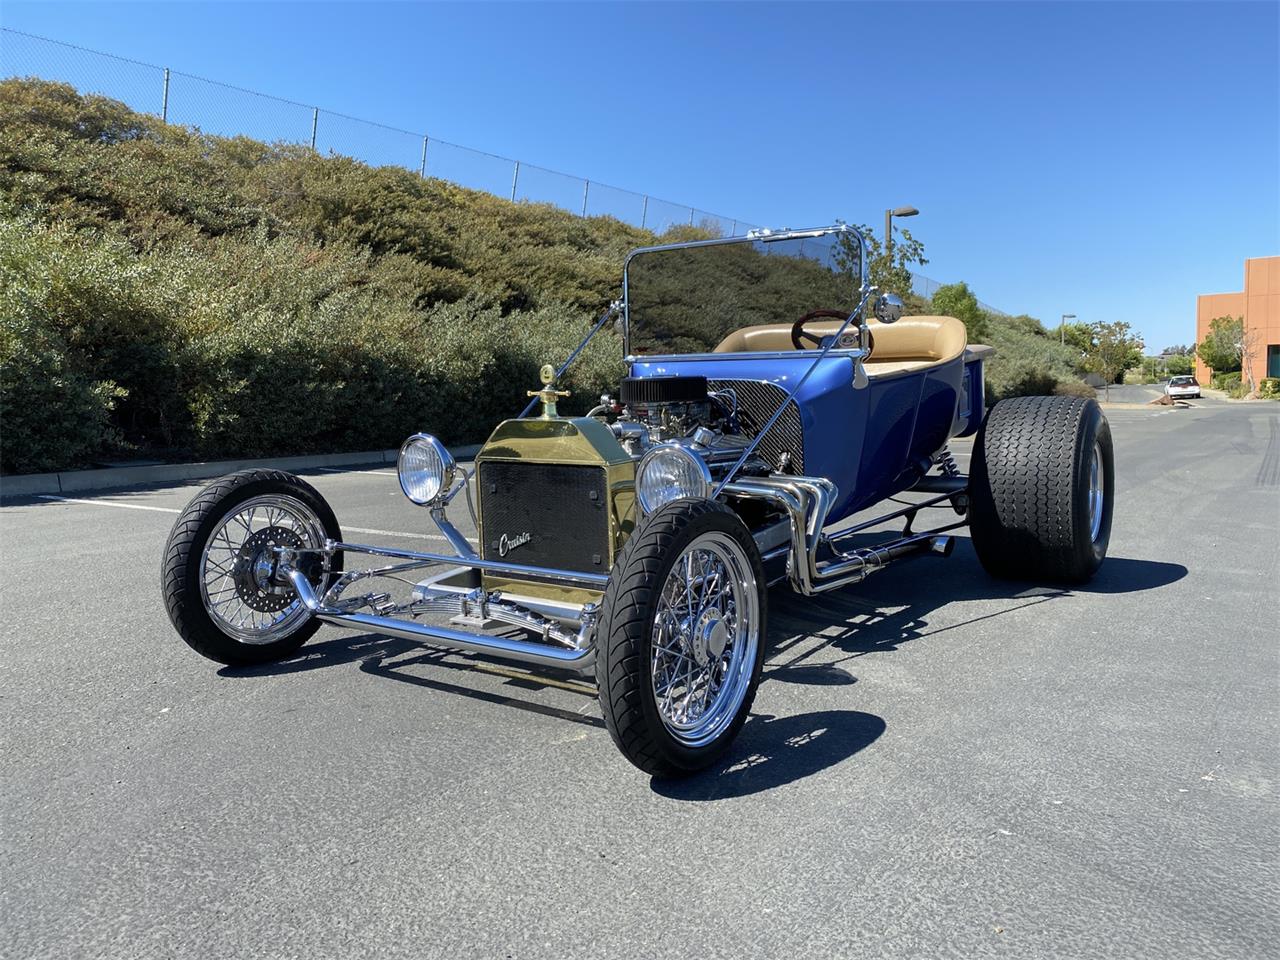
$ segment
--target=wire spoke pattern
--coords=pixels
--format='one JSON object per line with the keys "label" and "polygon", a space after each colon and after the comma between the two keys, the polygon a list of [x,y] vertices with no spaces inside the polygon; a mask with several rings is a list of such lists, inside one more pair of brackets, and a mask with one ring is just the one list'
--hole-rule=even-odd
{"label": "wire spoke pattern", "polygon": [[694,747],[714,737],[733,720],[749,684],[756,647],[756,595],[749,564],[741,547],[730,536],[716,533],[697,538],[676,561],[661,590],[654,620],[650,662],[653,694],[659,713],[671,734]]}
{"label": "wire spoke pattern", "polygon": [[292,535],[304,547],[317,548],[323,545],[325,538],[321,523],[311,510],[298,500],[282,495],[266,495],[249,500],[224,517],[206,543],[201,559],[200,573],[202,597],[206,610],[222,630],[246,643],[270,643],[288,633],[307,613],[295,598],[276,611],[259,611],[245,601],[241,589],[245,577],[256,577],[259,563],[271,560],[262,549],[254,550],[249,544],[250,539],[273,530],[268,536]]}

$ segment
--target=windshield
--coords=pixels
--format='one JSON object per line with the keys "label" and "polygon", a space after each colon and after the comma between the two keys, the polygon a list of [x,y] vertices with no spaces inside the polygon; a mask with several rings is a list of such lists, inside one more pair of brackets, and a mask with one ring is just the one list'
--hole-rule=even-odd
{"label": "windshield", "polygon": [[857,306],[861,275],[860,236],[851,229],[837,227],[795,236],[783,232],[780,239],[740,238],[638,250],[628,260],[625,284],[628,329],[628,353],[635,355],[708,353],[737,328],[758,324],[790,324],[812,310],[825,309],[851,313]]}

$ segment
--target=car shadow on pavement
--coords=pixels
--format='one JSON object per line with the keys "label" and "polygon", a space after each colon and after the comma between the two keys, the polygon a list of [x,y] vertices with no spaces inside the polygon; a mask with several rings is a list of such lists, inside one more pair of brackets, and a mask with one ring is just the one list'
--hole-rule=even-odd
{"label": "car shadow on pavement", "polygon": [[[807,598],[783,588],[770,591],[770,626],[763,680],[809,685],[852,685],[858,680],[840,664],[868,654],[892,651],[912,640],[946,633],[1030,607],[1073,596],[1134,593],[1161,587],[1186,577],[1187,569],[1180,564],[1113,557],[1107,559],[1092,582],[1084,585],[1050,586],[995,580],[983,571],[967,539],[959,539],[944,574],[937,559],[922,558],[894,565],[857,586]],[[515,672],[486,659],[467,657],[412,640],[357,633],[309,644],[290,660],[252,667],[222,668],[218,673],[231,677],[263,677],[355,664],[363,673],[534,714],[603,729],[598,710],[579,712],[514,694],[518,691],[538,691],[552,686],[595,701],[592,680],[562,671]],[[854,710],[830,710],[779,717],[761,714],[751,716],[726,756],[708,771],[682,780],[651,780],[653,792],[674,799],[704,801],[755,794],[808,777],[847,759],[877,740],[887,728],[882,717]],[[986,603],[981,614],[931,629],[929,615],[956,601],[1007,601],[994,610]],[[476,683],[478,672],[503,676],[502,692]],[[442,678],[441,670],[455,671],[458,683]]]}
{"label": "car shadow on pavement", "polygon": [[886,730],[883,718],[860,711],[832,710],[777,717],[757,713],[750,717],[724,759],[705,771],[684,779],[651,779],[651,790],[671,799],[706,801],[740,797],[767,791],[810,776],[844,761],[877,740]]}
{"label": "car shadow on pavement", "polygon": [[[1134,593],[1166,586],[1185,577],[1189,571],[1181,564],[1116,557],[1107,558],[1091,582],[1079,585],[1050,585],[998,580],[984,572],[967,538],[958,538],[954,556],[944,562],[927,556],[901,562],[869,577],[864,583],[813,597],[803,597],[784,588],[770,591],[770,641],[763,679],[790,683],[827,685],[857,682],[839,663],[869,654],[892,651],[911,640],[942,634],[1031,607],[1076,596]],[[985,604],[981,614],[932,628],[928,616],[948,603],[968,601],[1007,601],[996,610]],[[830,648],[848,655],[835,661],[810,662],[817,653]],[[945,572],[937,566],[946,563]]]}
{"label": "car shadow on pavement", "polygon": [[220,676],[239,678],[264,677],[298,673],[355,663],[372,658],[394,657],[408,652],[428,649],[417,641],[374,634],[355,633],[304,645],[296,655],[285,660],[250,666],[224,666],[217,671]]}
{"label": "car shadow on pavement", "polygon": [[[391,662],[381,657],[365,659],[360,665],[361,671],[371,675],[399,681],[428,689],[462,696],[467,698],[583,725],[604,729],[604,721],[594,713],[584,714],[532,700],[510,696],[473,685],[466,686],[408,671],[404,668],[426,665],[462,671],[473,672],[473,668],[467,663],[455,663],[444,659],[448,652],[423,649],[421,655]],[[519,687],[535,688],[539,685],[537,677],[530,675],[527,680],[522,677],[514,680],[508,675],[507,683]],[[573,691],[594,700],[594,688],[583,685],[583,689]],[[546,682],[561,687],[572,687],[568,682],[549,677]]]}

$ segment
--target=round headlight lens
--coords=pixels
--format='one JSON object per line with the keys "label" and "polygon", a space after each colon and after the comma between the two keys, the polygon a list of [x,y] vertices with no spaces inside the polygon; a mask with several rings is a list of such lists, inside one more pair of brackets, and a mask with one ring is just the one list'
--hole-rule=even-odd
{"label": "round headlight lens", "polygon": [[418,434],[408,439],[401,448],[398,460],[398,473],[400,485],[406,497],[416,504],[425,505],[434,501],[447,491],[453,482],[455,471],[455,462],[443,444],[432,435]]}
{"label": "round headlight lens", "polygon": [[712,480],[705,462],[694,453],[676,444],[661,444],[650,449],[641,460],[637,472],[636,486],[638,499],[643,512],[648,515],[668,502],[683,498],[708,498],[712,491]]}

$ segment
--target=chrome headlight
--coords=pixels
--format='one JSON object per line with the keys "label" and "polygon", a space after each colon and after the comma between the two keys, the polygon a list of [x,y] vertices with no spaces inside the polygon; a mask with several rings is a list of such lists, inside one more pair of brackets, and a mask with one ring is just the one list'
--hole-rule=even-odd
{"label": "chrome headlight", "polygon": [[641,460],[636,472],[636,492],[642,511],[647,515],[669,502],[683,498],[708,498],[713,490],[712,479],[707,465],[697,454],[676,443],[665,443],[653,446]]}
{"label": "chrome headlight", "polygon": [[428,434],[418,434],[409,438],[401,447],[398,459],[398,475],[401,488],[408,499],[419,505],[431,504],[447,492],[454,481],[456,466],[453,457],[438,439]]}

